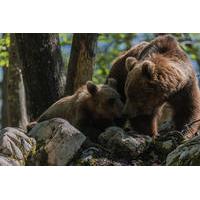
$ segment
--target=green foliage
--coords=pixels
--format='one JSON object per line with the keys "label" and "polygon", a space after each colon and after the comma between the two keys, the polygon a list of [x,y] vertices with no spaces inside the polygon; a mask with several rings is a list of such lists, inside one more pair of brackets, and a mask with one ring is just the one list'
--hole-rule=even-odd
{"label": "green foliage", "polygon": [[0,67],[8,67],[9,63],[9,60],[8,55],[9,57],[8,49],[10,45],[10,36],[7,32],[6,34],[1,34],[0,39]]}
{"label": "green foliage", "polygon": [[111,65],[111,64],[116,57],[122,52],[128,49],[132,46],[132,41],[135,36],[135,34],[129,34],[131,33],[125,34],[126,33],[113,34],[115,33],[110,34],[106,33],[107,34],[100,34],[98,39],[97,52],[96,63],[94,71],[93,78],[94,82],[98,83],[102,83],[105,82],[105,79],[109,72]]}
{"label": "green foliage", "polygon": [[184,34],[184,37],[180,38],[178,38],[180,42],[182,47],[188,54],[192,60],[195,60],[200,63],[200,34]]}
{"label": "green foliage", "polygon": [[68,63],[70,54],[71,47],[72,41],[72,35],[74,34],[68,33],[69,34],[64,33],[60,33],[59,35],[59,39],[61,48],[61,50],[65,68],[67,68]]}
{"label": "green foliage", "polygon": [[72,34],[68,33],[69,34],[63,33],[59,33],[60,45],[63,46],[70,45],[71,47],[72,38]]}

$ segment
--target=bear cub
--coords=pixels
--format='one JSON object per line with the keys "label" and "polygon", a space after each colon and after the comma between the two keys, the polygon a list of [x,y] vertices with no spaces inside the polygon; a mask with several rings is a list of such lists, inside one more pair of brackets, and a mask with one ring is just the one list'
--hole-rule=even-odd
{"label": "bear cub", "polygon": [[120,99],[120,96],[115,89],[116,85],[116,80],[112,79],[108,79],[108,84],[100,85],[95,85],[93,82],[89,81],[83,86],[76,91],[73,95],[62,98],[49,107],[38,119],[37,122],[39,122],[50,119],[55,118],[61,118],[65,119],[74,126],[81,131],[92,140],[96,141],[99,134],[104,131],[104,129],[108,127],[113,125],[115,119],[120,118],[123,108],[123,104]]}

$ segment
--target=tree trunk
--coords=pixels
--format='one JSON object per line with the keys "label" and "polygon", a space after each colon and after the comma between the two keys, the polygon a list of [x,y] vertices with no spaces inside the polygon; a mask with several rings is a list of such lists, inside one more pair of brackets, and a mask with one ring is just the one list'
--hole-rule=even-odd
{"label": "tree trunk", "polygon": [[53,103],[57,100],[64,95],[65,83],[64,69],[60,46],[59,45],[59,38],[58,34],[15,34],[17,47],[18,47],[19,56],[22,63],[22,71],[26,94],[28,113],[31,121],[36,119],[41,114]]}
{"label": "tree trunk", "polygon": [[86,83],[86,81],[91,80],[92,80],[93,68],[95,60],[96,51],[97,41],[98,34],[74,34],[72,44],[70,57],[69,61],[67,77],[66,88],[66,95],[71,95],[81,86]]}
{"label": "tree trunk", "polygon": [[22,77],[21,69],[21,65],[17,51],[16,43],[14,34],[10,34],[10,40],[9,57],[8,78],[8,97],[9,117],[9,122],[8,126],[13,126],[20,127],[25,129],[27,125],[28,122],[27,117],[26,105],[25,94],[24,85]]}
{"label": "tree trunk", "polygon": [[20,66],[21,66],[17,52],[14,34],[10,34],[10,38],[9,57],[9,66],[8,68],[4,67],[3,72],[4,70],[3,81],[3,94],[2,119],[2,126],[3,128],[9,126],[20,127],[24,129],[26,129],[27,123],[27,116],[26,109],[25,94],[23,81]]}
{"label": "tree trunk", "polygon": [[2,89],[2,105],[1,112],[2,116],[1,121],[1,128],[4,127],[8,126],[10,123],[9,118],[9,114],[8,97],[8,78],[9,80],[8,75],[8,69],[7,67],[3,67],[3,72]]}

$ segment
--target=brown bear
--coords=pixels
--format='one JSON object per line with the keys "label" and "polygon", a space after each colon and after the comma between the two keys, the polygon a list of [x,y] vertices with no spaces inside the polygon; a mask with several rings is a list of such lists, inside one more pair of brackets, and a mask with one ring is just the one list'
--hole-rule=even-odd
{"label": "brown bear", "polygon": [[89,81],[83,86],[76,91],[74,95],[65,97],[61,99],[56,102],[51,106],[38,118],[37,122],[39,122],[53,118],[57,118],[57,117],[65,119],[70,122],[70,123],[81,131],[93,141],[97,139],[99,133],[101,133],[107,127],[113,125],[114,119],[120,117],[123,109],[123,104],[120,99],[120,96],[114,88],[116,87],[116,81],[113,79],[109,79],[108,84],[100,85],[95,85],[93,82]]}
{"label": "brown bear", "polygon": [[[113,61],[111,69],[106,81],[107,84],[109,78],[113,78],[117,81],[117,85],[116,89],[117,91],[121,96],[121,100],[122,100],[124,104],[126,100],[125,92],[124,88],[128,72],[128,71],[125,65],[127,57],[134,57],[139,60],[145,57],[147,53],[150,53],[150,51],[154,50],[150,44],[149,42],[141,42],[130,49],[123,53],[119,56]],[[131,120],[134,130],[140,133],[144,133],[149,132],[148,127],[150,127],[151,121],[151,119],[149,119],[149,116],[138,116]],[[128,117],[124,116],[117,120],[116,121],[117,125],[122,127],[124,126],[126,121],[127,121],[127,118]],[[165,121],[166,118],[164,118],[160,120],[160,125],[164,121]]]}
{"label": "brown bear", "polygon": [[[177,131],[184,131],[185,137],[190,138],[196,133],[200,125],[200,102],[200,93],[197,79],[189,59],[185,53],[181,48],[175,38],[169,35],[161,36],[155,39],[144,49],[139,61],[133,57],[126,58],[126,66],[128,71],[128,74],[125,85],[126,102],[124,111],[128,116],[130,120],[135,124],[135,116],[137,118],[146,116],[147,121],[146,128],[147,126],[146,133],[155,136],[158,134],[157,127],[157,120],[160,111],[165,103],[169,104],[173,110],[173,120]],[[185,128],[186,125],[190,125],[192,122],[193,124],[187,128]]]}

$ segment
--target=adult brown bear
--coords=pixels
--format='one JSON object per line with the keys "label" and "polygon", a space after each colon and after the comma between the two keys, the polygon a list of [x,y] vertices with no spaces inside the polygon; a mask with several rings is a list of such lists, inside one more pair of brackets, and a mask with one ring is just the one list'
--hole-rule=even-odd
{"label": "adult brown bear", "polygon": [[200,120],[200,93],[197,79],[189,59],[185,53],[181,48],[175,38],[169,35],[168,35],[158,37],[148,44],[143,51],[138,60],[133,57],[126,58],[126,65],[128,72],[125,86],[126,102],[124,111],[128,116],[131,122],[133,121],[133,126],[135,123],[135,118],[144,117],[145,115],[148,120],[146,132],[152,136],[156,136],[158,132],[157,129],[157,118],[162,107],[166,102],[173,108],[173,122],[174,120],[176,130],[181,131],[185,129],[185,125],[189,124],[195,121],[198,121],[183,132],[187,138],[192,137],[197,131],[200,125],[199,118]]}
{"label": "adult brown bear", "polygon": [[[120,95],[122,100],[124,104],[126,100],[125,92],[125,88],[124,90],[126,80],[128,73],[128,71],[126,67],[126,59],[129,57],[133,57],[139,60],[144,58],[153,51],[157,50],[155,46],[148,42],[142,42],[137,45],[134,46],[130,49],[123,53],[115,59],[113,63],[109,74],[107,78],[106,83],[108,83],[109,78],[114,78],[117,82],[116,90]],[[142,116],[141,115],[131,119],[131,122],[133,129],[140,133],[144,134],[148,134],[150,131],[151,123],[151,119],[150,117],[146,115]],[[120,126],[124,126],[125,122],[126,122],[128,117],[124,116],[117,120],[116,119],[116,123]],[[166,119],[165,114],[161,115],[160,122],[161,125]],[[166,110],[166,106],[164,110],[164,111],[168,111],[167,112],[163,112],[168,114],[169,109]]]}

